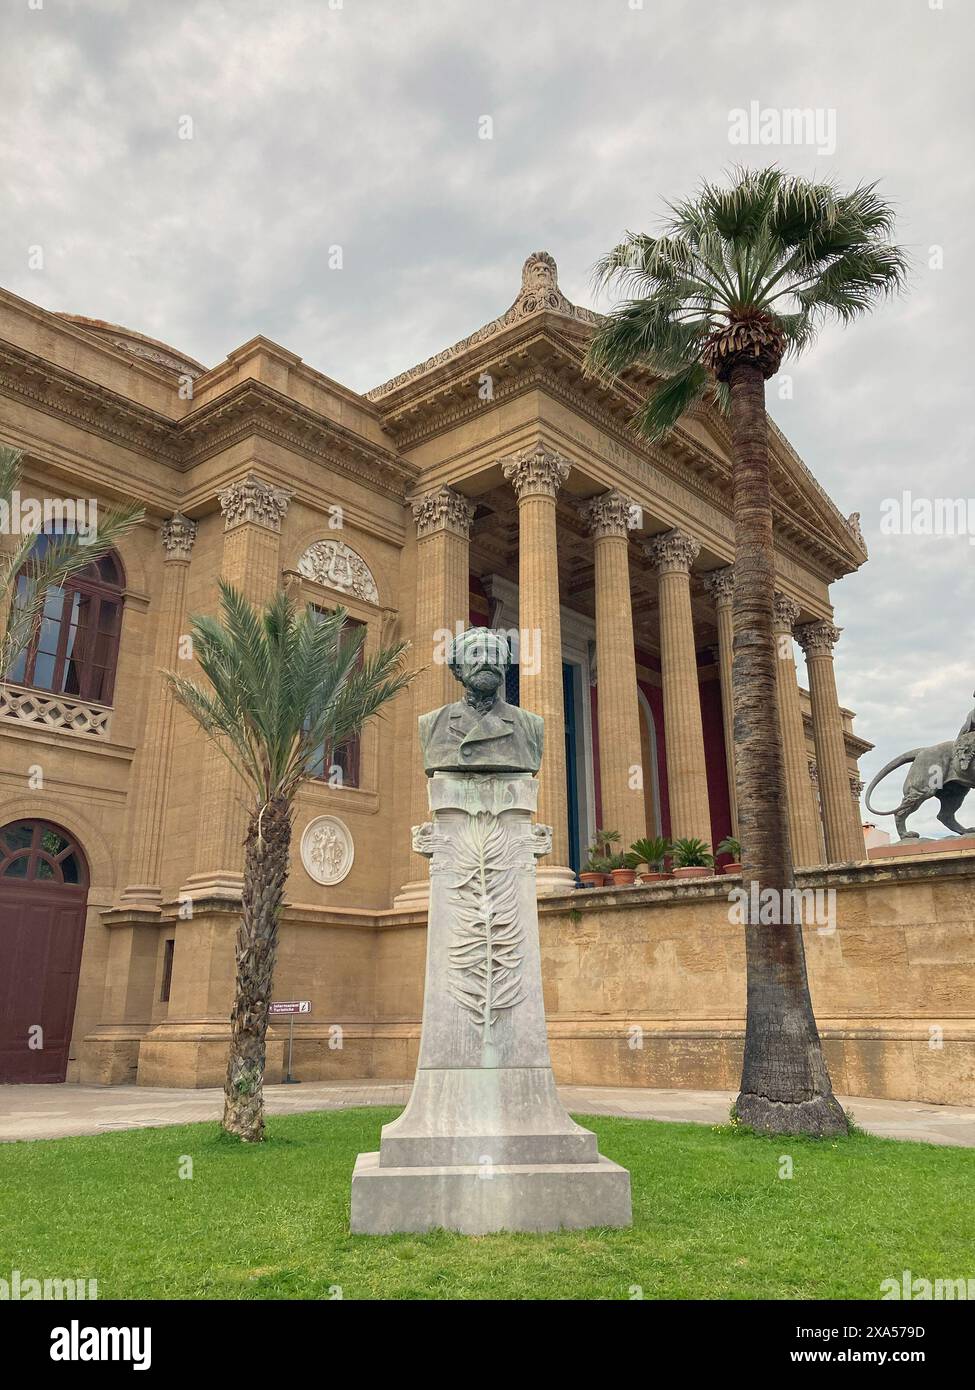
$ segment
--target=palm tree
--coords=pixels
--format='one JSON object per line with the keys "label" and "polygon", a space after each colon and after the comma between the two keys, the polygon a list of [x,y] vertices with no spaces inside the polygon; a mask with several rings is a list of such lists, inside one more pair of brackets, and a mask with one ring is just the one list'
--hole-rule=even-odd
{"label": "palm tree", "polygon": [[[641,363],[660,377],[634,418],[635,429],[652,440],[664,436],[697,399],[710,395],[730,417],[735,542],[733,704],[744,888],[774,889],[780,904],[794,881],[787,825],[776,699],[773,627],[774,562],[765,384],[788,354],[797,355],[810,344],[820,323],[831,318],[847,324],[905,284],[908,259],[891,241],[894,213],[870,183],[845,194],[830,182],[809,182],[776,169],[736,169],[725,188],[703,183],[694,198],[671,206],[660,236],[631,233],[596,265],[598,283],[615,283],[628,295],[597,328],[586,358],[591,371],[612,376]],[[746,919],[747,1013],[743,1071],[736,1111],[741,1122],[769,1132],[828,1134],[846,1132],[846,1119],[832,1092],[809,996],[801,924],[768,925]]]}
{"label": "palm tree", "polygon": [[360,662],[359,654],[366,629],[342,630],[348,613],[341,607],[326,615],[295,608],[282,590],[260,612],[230,585],[220,581],[222,619],[204,615],[191,618],[194,655],[210,683],[210,690],[172,672],[166,673],[175,697],[214,741],[243,779],[251,796],[245,841],[241,923],[236,938],[236,985],[231,1017],[232,1032],[225,1087],[223,1129],[247,1142],[261,1141],[264,1133],[263,1087],[268,1009],[271,1000],[280,916],[288,874],[294,797],[323,748],[340,746],[414,677],[401,668],[409,643],[401,643]]}
{"label": "palm tree", "polygon": [[[51,536],[40,530],[27,531],[10,550],[0,550],[0,686],[17,659],[29,645],[38,626],[49,590],[58,588],[109,550],[144,517],[144,509],[136,505],[115,509],[99,518],[93,534],[83,536],[74,531]],[[6,446],[0,446],[0,510],[10,523],[23,478],[22,451]],[[10,535],[16,534],[11,524]]]}

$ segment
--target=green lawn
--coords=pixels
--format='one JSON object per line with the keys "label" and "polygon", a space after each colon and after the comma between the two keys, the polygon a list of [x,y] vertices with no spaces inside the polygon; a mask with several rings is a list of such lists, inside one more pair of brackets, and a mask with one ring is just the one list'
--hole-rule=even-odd
{"label": "green lawn", "polygon": [[[380,1125],[398,1112],[372,1108],[270,1119],[266,1144],[252,1148],[225,1141],[210,1123],[79,1138],[0,1145],[0,1277],[17,1268],[23,1277],[96,1277],[100,1298],[326,1298],[337,1285],[346,1299],[628,1299],[638,1285],[646,1298],[878,1298],[880,1281],[910,1268],[916,1278],[968,1277],[975,1220],[975,1151],[875,1139],[859,1134],[840,1142],[772,1140],[724,1128],[613,1118],[582,1118],[599,1136],[601,1151],[632,1172],[634,1228],[541,1235],[352,1237],[348,1232],[349,1184],[356,1152],[377,1147]],[[793,1178],[779,1177],[781,1154],[793,1158]],[[193,1178],[178,1177],[183,1155],[193,1158]]]}

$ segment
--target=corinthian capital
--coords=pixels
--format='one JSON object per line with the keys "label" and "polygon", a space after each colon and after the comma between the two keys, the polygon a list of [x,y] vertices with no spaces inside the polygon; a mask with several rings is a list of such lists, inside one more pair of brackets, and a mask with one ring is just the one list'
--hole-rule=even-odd
{"label": "corinthian capital", "polygon": [[594,539],[609,537],[623,537],[637,525],[635,504],[617,489],[612,489],[579,505],[579,511]]}
{"label": "corinthian capital", "polygon": [[802,625],[795,630],[795,637],[807,655],[811,653],[820,654],[831,654],[832,650],[839,638],[841,630],[830,622],[823,620]]}
{"label": "corinthian capital", "polygon": [[505,479],[511,482],[519,502],[524,497],[540,495],[555,497],[568,475],[571,466],[568,460],[557,452],[540,446],[502,461],[502,471]]}
{"label": "corinthian capital", "polygon": [[166,560],[188,560],[198,532],[198,523],[177,512],[173,517],[163,523],[160,533],[162,544],[166,552]]}
{"label": "corinthian capital", "polygon": [[447,486],[442,486],[418,496],[412,503],[412,511],[416,524],[418,537],[423,538],[439,531],[450,531],[466,539],[469,535],[475,508],[469,499]]}
{"label": "corinthian capital", "polygon": [[253,473],[244,478],[233,483],[218,494],[221,508],[225,521],[225,530],[230,530],[242,524],[249,523],[260,525],[272,531],[280,531],[282,519],[287,511],[292,492],[277,488],[265,482]]}
{"label": "corinthian capital", "polygon": [[799,616],[800,606],[793,600],[779,591],[775,591],[773,610],[773,623],[776,632],[787,633],[791,635]]}
{"label": "corinthian capital", "polygon": [[720,569],[708,572],[701,576],[705,590],[719,609],[731,604],[733,596],[733,567],[729,565]]}
{"label": "corinthian capital", "polygon": [[688,573],[700,550],[700,545],[693,537],[677,528],[653,537],[644,547],[644,553],[660,574],[679,572]]}

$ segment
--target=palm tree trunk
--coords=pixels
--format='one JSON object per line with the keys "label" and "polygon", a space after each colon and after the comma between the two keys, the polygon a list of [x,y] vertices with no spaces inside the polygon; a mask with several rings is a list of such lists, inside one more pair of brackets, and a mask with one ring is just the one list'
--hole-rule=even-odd
{"label": "palm tree trunk", "polygon": [[[847,1131],[846,1117],[832,1093],[810,999],[800,923],[788,922],[786,890],[794,888],[776,693],[776,651],[773,634],[774,562],[765,385],[761,366],[742,359],[729,372],[733,448],[733,509],[736,540],[733,609],[733,700],[739,818],[746,910],[747,1015],[741,1092],[735,1105],[739,1120],[755,1129],[779,1133],[833,1134]],[[763,925],[753,907],[763,899],[779,908],[775,921]]]}
{"label": "palm tree trunk", "polygon": [[268,1009],[271,1002],[280,912],[288,873],[291,832],[291,803],[279,797],[251,817],[245,842],[245,863],[241,920],[236,939],[236,985],[231,1017],[232,1034],[225,1087],[224,1130],[247,1142],[260,1142],[264,1134],[263,1080],[265,1068]]}

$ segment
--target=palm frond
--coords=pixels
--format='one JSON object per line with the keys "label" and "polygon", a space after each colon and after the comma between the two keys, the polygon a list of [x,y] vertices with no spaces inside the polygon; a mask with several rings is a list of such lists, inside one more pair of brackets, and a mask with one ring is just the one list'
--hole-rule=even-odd
{"label": "palm frond", "polygon": [[811,284],[795,293],[795,297],[802,310],[809,313],[834,316],[843,322],[848,322],[869,310],[877,299],[895,294],[905,284],[908,268],[907,258],[898,247],[887,245],[872,245],[846,253],[827,266]]}
{"label": "palm frond", "polygon": [[280,591],[259,611],[231,585],[220,582],[220,617],[200,615],[191,619],[195,656],[210,688],[172,672],[165,673],[174,696],[213,740],[249,785],[261,806],[276,797],[292,798],[301,780],[309,776],[317,752],[322,746],[335,747],[354,734],[413,679],[416,673],[402,670],[408,643],[385,649],[360,664],[360,648],[366,632],[345,629],[346,613],[342,607],[327,615],[296,608],[285,591]]}
{"label": "palm frond", "polygon": [[662,377],[632,422],[639,431],[658,439],[702,392],[711,388],[720,407],[726,396],[704,367],[716,345],[724,355],[761,323],[765,342],[780,343],[789,354],[798,355],[814,341],[818,325],[828,317],[847,322],[903,287],[909,269],[906,254],[891,242],[895,212],[871,182],[844,193],[832,180],[810,181],[772,166],[763,169],[733,168],[723,187],[704,180],[691,198],[669,204],[659,235],[631,232],[593,268],[599,287],[613,286],[622,297],[601,323],[590,342],[585,365],[593,374],[613,378],[639,362]]}
{"label": "palm frond", "polygon": [[614,375],[639,362],[661,373],[675,371],[701,351],[710,327],[710,320],[696,309],[689,310],[687,318],[679,317],[672,310],[680,311],[681,304],[663,296],[649,299],[631,300],[624,304],[598,328],[590,341],[586,360],[587,368],[598,375]]}
{"label": "palm frond", "polygon": [[663,380],[652,388],[645,403],[636,414],[631,422],[636,430],[645,437],[652,440],[659,440],[672,430],[682,416],[705,392],[714,379],[701,363],[693,362],[677,373]]}

